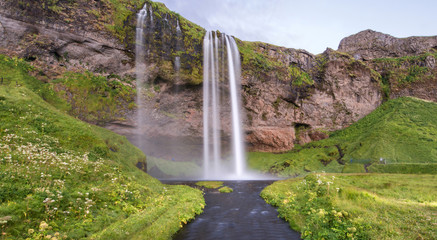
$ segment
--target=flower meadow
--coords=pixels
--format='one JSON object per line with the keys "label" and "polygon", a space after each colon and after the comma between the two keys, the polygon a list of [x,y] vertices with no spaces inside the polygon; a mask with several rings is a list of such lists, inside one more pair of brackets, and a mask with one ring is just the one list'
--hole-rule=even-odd
{"label": "flower meadow", "polygon": [[145,162],[145,156],[125,138],[102,128],[85,123],[69,116],[50,105],[27,87],[28,83],[36,80],[27,74],[28,69],[20,66],[26,64],[9,58],[7,64],[0,58],[0,72],[4,73],[9,80],[0,86],[0,239],[111,239],[162,239],[168,239],[185,223],[201,212],[204,206],[204,200],[201,191],[184,186],[167,186],[134,167],[137,162]]}
{"label": "flower meadow", "polygon": [[302,239],[436,239],[437,209],[437,199],[435,192],[437,184],[435,175],[410,175],[380,174],[339,174],[313,173],[305,177],[279,181],[262,190],[261,195],[268,203],[278,207],[279,216],[289,222],[292,228],[302,233]]}

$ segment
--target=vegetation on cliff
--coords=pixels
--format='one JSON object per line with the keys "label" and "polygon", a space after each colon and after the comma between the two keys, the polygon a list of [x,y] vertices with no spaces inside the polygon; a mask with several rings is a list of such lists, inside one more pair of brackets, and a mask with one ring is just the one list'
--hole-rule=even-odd
{"label": "vegetation on cliff", "polygon": [[0,221],[2,236],[8,239],[79,239],[83,238],[100,239],[168,239],[185,223],[201,212],[204,204],[201,191],[184,186],[171,186],[165,185],[141,171],[135,165],[145,166],[145,156],[141,151],[129,143],[126,138],[99,127],[82,122],[63,113],[42,99],[36,92],[44,96],[55,96],[54,92],[40,84],[38,80],[27,73],[32,68],[23,60],[1,56],[0,63],[1,80],[0,86]]}
{"label": "vegetation on cliff", "polygon": [[396,92],[409,86],[414,83],[436,81],[437,77],[437,73],[434,68],[437,57],[437,53],[434,49],[434,51],[412,56],[408,56],[393,58],[378,58],[371,60],[370,66],[377,71],[378,76],[381,82],[383,90],[386,96],[389,97],[392,92]]}
{"label": "vegetation on cliff", "polygon": [[342,171],[351,172],[364,171],[410,173],[437,173],[437,125],[434,120],[437,116],[437,104],[409,97],[390,100],[382,105],[373,112],[349,127],[332,133],[328,139],[309,143],[302,146],[298,146],[290,152],[282,154],[256,153],[250,153],[249,163],[260,170],[281,175],[293,175],[316,171],[338,172]]}
{"label": "vegetation on cliff", "polygon": [[269,203],[278,207],[279,216],[287,220],[292,228],[302,233],[302,239],[436,239],[435,227],[437,206],[437,198],[434,190],[437,186],[436,175],[402,175],[380,174],[312,174],[305,177],[279,181],[267,187],[261,192],[261,196]]}

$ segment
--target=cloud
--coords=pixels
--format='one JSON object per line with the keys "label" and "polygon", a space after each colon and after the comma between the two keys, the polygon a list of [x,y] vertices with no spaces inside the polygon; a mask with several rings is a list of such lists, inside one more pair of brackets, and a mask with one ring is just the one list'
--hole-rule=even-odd
{"label": "cloud", "polygon": [[219,30],[243,40],[267,42],[273,44],[288,47],[305,49],[313,53],[321,53],[327,47],[336,49],[341,39],[347,36],[369,28],[399,37],[405,37],[413,35],[437,35],[437,16],[434,12],[437,7],[437,1],[429,0],[412,1],[402,0],[375,0],[361,1],[339,0],[313,0],[307,1],[285,0],[246,0],[157,0],[165,3],[172,11],[176,11],[186,18],[209,30]]}

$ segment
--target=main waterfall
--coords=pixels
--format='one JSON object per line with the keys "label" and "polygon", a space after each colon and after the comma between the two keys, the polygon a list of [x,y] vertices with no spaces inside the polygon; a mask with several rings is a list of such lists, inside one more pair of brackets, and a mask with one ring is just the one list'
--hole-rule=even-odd
{"label": "main waterfall", "polygon": [[[228,178],[237,179],[245,177],[246,167],[245,144],[244,146],[242,127],[240,91],[240,81],[241,69],[240,58],[237,46],[234,39],[230,36],[221,33],[219,37],[217,32],[208,31],[205,36],[203,44],[203,72],[203,150],[203,160],[204,178],[209,179],[219,179]],[[231,109],[231,145],[232,152],[231,156],[226,157],[222,152],[222,138],[221,133],[223,129],[227,127],[222,119],[222,104],[226,104],[226,99],[230,99]],[[224,88],[228,84],[230,91]],[[229,92],[229,97],[226,96],[226,92]]]}

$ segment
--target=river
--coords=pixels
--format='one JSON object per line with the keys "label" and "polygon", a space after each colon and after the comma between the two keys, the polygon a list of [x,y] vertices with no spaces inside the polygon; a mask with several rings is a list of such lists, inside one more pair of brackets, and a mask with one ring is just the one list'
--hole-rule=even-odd
{"label": "river", "polygon": [[[173,238],[176,240],[211,240],[215,239],[226,240],[261,240],[270,239],[275,240],[288,239],[300,239],[300,234],[292,230],[287,222],[277,217],[278,214],[275,208],[265,202],[259,195],[263,188],[274,182],[272,181],[266,181],[225,181],[223,185],[231,187],[234,191],[231,193],[220,193],[216,190],[207,189],[204,196],[206,202],[206,206],[203,213],[199,215],[191,222],[182,228]],[[163,183],[170,184],[184,184],[194,186],[195,182],[179,181],[163,181]]]}

